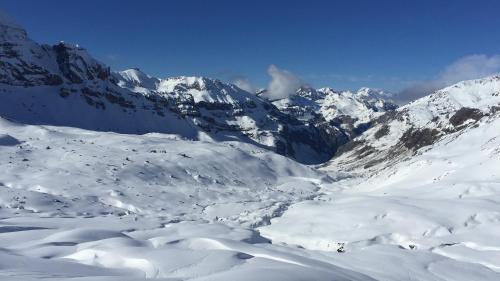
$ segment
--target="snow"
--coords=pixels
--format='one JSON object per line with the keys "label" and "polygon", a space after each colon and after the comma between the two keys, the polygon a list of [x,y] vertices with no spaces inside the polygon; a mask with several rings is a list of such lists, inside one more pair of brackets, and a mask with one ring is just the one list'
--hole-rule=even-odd
{"label": "snow", "polygon": [[[500,76],[494,76],[459,83],[383,115],[392,105],[384,100],[391,96],[378,90],[362,88],[356,92],[303,88],[291,97],[270,103],[233,85],[202,77],[180,77],[157,79],[135,69],[110,74],[108,68],[91,57],[84,48],[66,43],[50,47],[30,41],[25,30],[0,13],[0,39],[10,43],[3,48],[0,96],[0,280],[213,280],[500,280],[500,106]],[[295,152],[295,158],[311,164],[317,158],[318,148],[307,144],[312,141],[311,130],[303,130],[318,114],[329,122],[341,117],[351,117],[354,127],[373,120],[376,125],[356,139],[361,145],[321,166],[308,166],[272,152],[289,124],[299,122],[297,142],[284,143]],[[431,143],[413,150],[401,144],[401,136],[413,128],[438,130],[440,136]],[[458,126],[452,125],[449,118],[464,107],[480,110],[481,117]],[[70,63],[58,65],[54,48],[59,48]],[[54,83],[50,74],[60,75],[62,82]],[[78,75],[82,82],[71,81],[72,75]],[[389,132],[377,137],[384,125]],[[366,164],[374,159],[379,162],[369,168]],[[292,119],[282,112],[287,112],[301,120]],[[235,127],[241,135],[230,133]],[[359,154],[366,148],[371,154]],[[15,73],[25,73],[22,80]]]}
{"label": "snow", "polygon": [[438,118],[438,126],[443,127],[448,126],[449,122],[444,117],[451,112],[456,111],[462,107],[475,108],[487,113],[491,107],[500,104],[500,76],[491,76],[481,79],[463,81],[438,91],[430,95],[417,100],[406,105],[400,108],[399,111],[409,110],[409,114],[412,121],[416,126],[427,126],[433,117]]}
{"label": "snow", "polygon": [[175,93],[184,95],[188,94],[192,96],[194,100],[194,103],[206,102],[211,103],[215,103],[236,104],[242,102],[259,99],[257,97],[243,90],[242,90],[231,84],[224,84],[220,81],[201,77],[187,77],[184,76],[180,77],[162,79],[157,89],[161,93]]}
{"label": "snow", "polygon": [[97,280],[140,280],[144,278],[170,278],[184,280],[249,280],[268,278],[275,280],[454,280],[498,280],[500,273],[498,234],[500,230],[500,175],[497,168],[500,164],[500,118],[483,119],[478,126],[449,135],[414,157],[372,174],[359,175],[339,173],[331,166],[319,171],[252,145],[239,142],[214,142],[190,141],[169,134],[127,135],[61,127],[24,125],[1,119],[0,169],[5,172],[0,175],[0,275],[12,280],[61,279],[85,277]]}
{"label": "snow", "polygon": [[[409,132],[417,130],[427,130],[435,133],[432,142],[450,133],[479,125],[478,121],[471,117],[462,124],[453,125],[450,119],[461,109],[477,110],[481,115],[479,119],[494,119],[498,117],[496,108],[500,108],[500,76],[495,75],[480,79],[463,81],[449,87],[439,90],[432,94],[419,99],[398,108],[394,113],[385,115],[374,121],[374,125],[355,140],[359,145],[353,149],[333,159],[327,166],[334,166],[340,169],[352,171],[356,170],[361,173],[365,173],[365,167],[372,166],[367,169],[376,170],[390,162],[397,162],[403,158],[411,157],[414,152],[404,144],[403,136]],[[385,128],[386,132],[381,137],[376,135]],[[369,152],[364,154],[362,151]]]}
{"label": "snow", "polygon": [[26,280],[21,277],[64,279],[84,276],[113,280],[117,275],[130,281],[145,278],[164,278],[226,280],[245,277],[272,276],[274,280],[290,280],[292,272],[296,279],[313,278],[318,280],[371,280],[365,276],[325,263],[319,263],[287,248],[271,245],[252,228],[269,223],[269,219],[282,213],[288,205],[315,197],[320,184],[333,180],[313,169],[255,146],[238,142],[208,143],[183,140],[175,136],[162,134],[133,135],[88,131],[68,127],[34,126],[23,125],[0,119],[0,130],[6,133],[2,139],[16,139],[19,143],[0,147],[0,199],[0,275],[13,280]]}
{"label": "snow", "polygon": [[12,146],[20,144],[20,142],[15,138],[7,134],[0,134],[0,146]]}
{"label": "snow", "polygon": [[128,69],[123,71],[116,73],[117,80],[119,80],[118,85],[121,87],[126,88],[134,92],[145,94],[151,94],[151,91],[157,88],[160,81],[159,79],[150,76],[144,73],[138,69]]}
{"label": "snow", "polygon": [[[43,206],[39,200],[60,200],[59,204],[68,208],[56,213],[72,215],[84,212],[70,207],[88,203],[93,209],[86,212],[95,215],[112,212],[115,208],[126,213],[151,214],[177,219],[198,219],[212,220],[216,217],[204,212],[209,206],[212,213],[218,211],[220,219],[230,219],[239,214],[238,209],[224,207],[234,202],[241,204],[247,212],[254,207],[264,212],[276,208],[290,200],[311,196],[315,186],[308,178],[316,179],[318,173],[289,159],[257,147],[237,142],[214,143],[197,141],[186,141],[175,137],[156,134],[139,136],[102,133],[62,127],[16,126],[4,120],[2,128],[9,128],[10,139],[17,139],[20,145],[2,146],[2,184],[14,191],[34,195],[34,205],[22,204],[24,208],[41,212],[51,206]],[[290,186],[292,180],[303,184],[311,189]],[[286,192],[281,190],[283,184],[289,186]],[[31,177],[22,177],[27,172]],[[50,177],[55,174],[62,178]],[[254,220],[247,223],[259,223]],[[33,183],[32,178],[39,179]]]}
{"label": "snow", "polygon": [[187,138],[196,138],[198,130],[190,121],[182,119],[167,110],[163,116],[140,110],[127,109],[104,100],[105,110],[98,110],[94,107],[87,104],[85,100],[77,93],[73,93],[64,99],[59,96],[60,88],[48,86],[28,87],[17,87],[2,85],[0,109],[2,116],[27,124],[71,126],[102,131],[113,131],[125,133],[167,132],[180,135]]}
{"label": "snow", "polygon": [[355,126],[365,123],[382,114],[389,109],[395,109],[396,107],[390,100],[390,95],[382,91],[372,89],[364,87],[355,92],[347,91],[337,91],[331,88],[322,88],[317,90],[310,88],[301,88],[293,95],[287,98],[274,101],[273,104],[282,110],[291,113],[300,119],[307,120],[313,119],[315,113],[320,115],[327,121],[331,121],[338,117],[344,116],[348,116],[354,119]]}
{"label": "snow", "polygon": [[354,93],[348,91],[339,93],[331,90],[332,89],[321,89],[327,94],[323,103],[321,106],[321,110],[322,110],[326,120],[333,120],[336,116],[344,115],[355,116],[359,118],[361,122],[367,122],[373,116],[373,112],[366,107],[363,102],[357,99]]}
{"label": "snow", "polygon": [[[281,242],[310,249],[335,253],[341,247],[346,252],[342,254],[343,264],[352,265],[351,269],[356,270],[381,280],[406,280],[412,278],[419,280],[472,280],[495,280],[500,278],[500,245],[498,235],[500,228],[500,148],[500,118],[485,121],[477,127],[447,136],[427,150],[418,155],[382,170],[373,175],[367,174],[362,177],[351,177],[332,184],[324,184],[318,192],[325,193],[312,201],[307,201],[291,206],[283,216],[271,220],[271,225],[259,228],[261,234],[276,243]],[[392,262],[383,260],[386,255],[397,256],[401,269],[396,268],[386,269]],[[372,256],[376,261],[367,259],[366,255]],[[417,263],[409,267],[403,266],[410,263]],[[460,268],[460,274],[452,274]],[[336,170],[333,166],[326,170]],[[386,270],[380,271],[382,265]]]}

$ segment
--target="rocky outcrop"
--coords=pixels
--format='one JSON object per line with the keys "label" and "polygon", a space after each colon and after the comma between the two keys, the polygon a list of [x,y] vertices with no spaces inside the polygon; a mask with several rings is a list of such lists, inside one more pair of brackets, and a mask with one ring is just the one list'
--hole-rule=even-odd
{"label": "rocky outcrop", "polygon": [[75,46],[63,43],[60,43],[53,46],[52,49],[54,52],[59,69],[61,73],[69,83],[80,84],[85,81],[99,79],[104,81],[110,77],[110,68],[94,60],[86,53],[85,49]]}
{"label": "rocky outcrop", "polygon": [[411,150],[415,151],[422,147],[431,145],[438,139],[440,132],[436,129],[424,128],[420,129],[411,128],[404,132],[400,139],[401,143],[407,148]]}
{"label": "rocky outcrop", "polygon": [[460,109],[452,116],[451,115],[450,122],[451,124],[456,127],[461,125],[465,123],[468,120],[472,120],[477,121],[483,117],[484,115],[481,111],[481,110],[474,108],[464,107]]}

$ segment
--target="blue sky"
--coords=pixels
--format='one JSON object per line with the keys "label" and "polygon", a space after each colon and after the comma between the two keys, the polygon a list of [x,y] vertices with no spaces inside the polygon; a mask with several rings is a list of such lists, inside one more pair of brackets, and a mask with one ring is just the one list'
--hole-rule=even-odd
{"label": "blue sky", "polygon": [[[269,80],[268,67],[273,64],[294,74],[316,87],[327,86],[342,89],[351,89],[367,86],[398,91],[416,82],[440,79],[447,68],[472,55],[478,55],[493,64],[491,72],[497,70],[496,57],[500,52],[500,1],[442,1],[438,0],[428,1],[318,1],[314,0],[300,1],[227,1],[223,0],[213,1],[200,0],[166,1],[88,0],[84,1],[30,0],[1,0],[0,7],[26,28],[33,39],[46,43],[65,41],[79,44],[85,47],[96,57],[116,70],[138,67],[148,74],[160,77],[183,75],[204,75],[228,81],[239,78],[246,78],[254,85],[265,86]],[[479,60],[474,67],[481,67],[485,60]]]}

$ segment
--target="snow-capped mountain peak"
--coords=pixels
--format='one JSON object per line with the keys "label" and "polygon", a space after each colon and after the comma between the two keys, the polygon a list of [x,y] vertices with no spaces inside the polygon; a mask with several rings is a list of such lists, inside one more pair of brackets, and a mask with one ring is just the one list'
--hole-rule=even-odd
{"label": "snow-capped mountain peak", "polygon": [[303,97],[303,98],[314,101],[322,99],[324,99],[325,95],[321,90],[317,90],[311,87],[302,86],[292,95],[292,99],[295,96]]}
{"label": "snow-capped mountain peak", "polygon": [[241,89],[232,84],[227,84],[220,81],[220,80],[203,77],[192,77],[180,76],[182,77],[177,77],[162,79],[157,90],[161,93],[170,93],[178,95],[186,95],[188,94],[192,96],[195,103],[205,102],[209,103],[228,104],[237,104],[235,103],[259,99],[256,96]]}
{"label": "snow-capped mountain peak", "polygon": [[354,93],[350,91],[338,91],[331,88],[325,88],[315,89],[302,87],[293,95],[288,98],[273,102],[280,109],[291,112],[295,112],[299,117],[309,119],[316,115],[322,116],[327,121],[331,121],[343,116],[348,116],[354,120],[357,125],[369,122],[373,118],[386,111],[395,109],[397,106],[389,100],[385,100],[385,93],[368,88],[362,88],[358,91]]}
{"label": "snow-capped mountain peak", "polygon": [[371,120],[387,111],[394,110],[397,106],[389,101],[383,99],[372,94],[372,91],[366,89],[361,91],[362,94],[353,93],[349,91],[338,91],[331,88],[322,88],[317,90],[310,87],[301,87],[292,95],[287,98],[273,101],[273,104],[281,111],[293,116],[298,119],[313,125],[324,129],[331,136],[335,136],[330,140],[340,145],[344,144],[353,138],[364,132],[370,125]]}
{"label": "snow-capped mountain peak", "polygon": [[120,87],[127,88],[135,92],[141,92],[145,93],[149,91],[157,88],[160,82],[160,79],[150,76],[143,72],[137,68],[129,69],[115,73],[114,74],[115,79],[118,81],[117,83]]}

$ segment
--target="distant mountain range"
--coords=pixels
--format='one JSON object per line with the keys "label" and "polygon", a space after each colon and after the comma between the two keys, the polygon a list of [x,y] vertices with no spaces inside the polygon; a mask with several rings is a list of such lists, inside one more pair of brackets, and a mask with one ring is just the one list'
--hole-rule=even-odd
{"label": "distant mountain range", "polygon": [[286,99],[270,101],[254,93],[247,92],[234,85],[204,77],[178,77],[161,79],[149,76],[137,69],[114,72],[107,66],[93,58],[86,50],[77,45],[61,42],[51,46],[39,44],[30,39],[24,29],[3,16],[0,20],[0,116],[28,124],[41,124],[78,127],[91,130],[138,134],[156,132],[177,134],[188,139],[199,140],[238,140],[254,144],[308,164],[322,163],[330,159],[341,146],[370,127],[370,120],[386,111],[396,109],[394,104],[383,99],[387,97],[381,92],[364,88],[356,93],[340,92],[327,88],[323,89],[301,88]]}
{"label": "distant mountain range", "polygon": [[154,132],[177,134],[187,139],[216,141],[237,140],[265,148],[307,164],[325,163],[335,155],[343,154],[333,161],[348,169],[348,163],[358,164],[361,157],[364,166],[369,167],[430,144],[445,134],[470,126],[498,111],[499,93],[499,76],[493,76],[479,80],[462,82],[398,108],[383,91],[363,88],[356,92],[338,91],[331,88],[316,89],[303,86],[286,98],[273,101],[263,98],[262,92],[250,93],[230,84],[206,77],[175,77],[162,79],[150,76],[136,68],[118,72],[111,71],[109,67],[93,58],[86,50],[76,45],[61,42],[51,46],[39,44],[30,39],[24,29],[5,17],[0,17],[0,116],[28,124],[40,124],[77,127],[92,130],[134,134]]}

